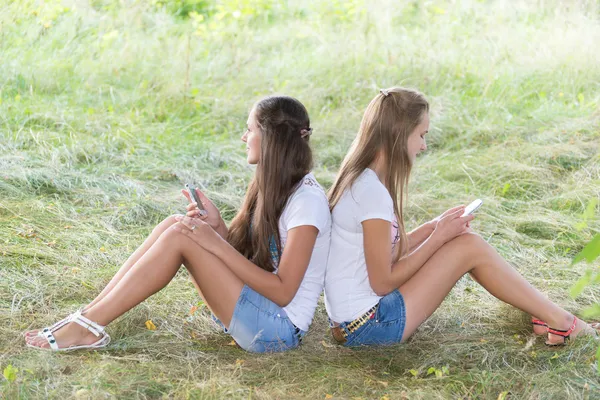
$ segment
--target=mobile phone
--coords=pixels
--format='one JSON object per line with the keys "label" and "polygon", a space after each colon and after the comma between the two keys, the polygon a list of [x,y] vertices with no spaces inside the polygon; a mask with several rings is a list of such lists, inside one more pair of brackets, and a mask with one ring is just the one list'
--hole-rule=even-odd
{"label": "mobile phone", "polygon": [[464,217],[470,215],[476,211],[483,203],[484,202],[480,199],[478,199],[474,201],[466,207],[464,212],[462,216],[460,217]]}
{"label": "mobile phone", "polygon": [[191,184],[186,184],[185,186],[191,199],[196,203],[199,210],[205,210],[201,201],[196,191],[196,188]]}

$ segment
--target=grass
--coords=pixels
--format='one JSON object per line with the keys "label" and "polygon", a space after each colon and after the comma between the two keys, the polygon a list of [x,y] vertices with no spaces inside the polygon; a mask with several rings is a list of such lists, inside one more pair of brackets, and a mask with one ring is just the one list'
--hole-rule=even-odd
{"label": "grass", "polygon": [[[325,187],[330,186],[368,103],[380,87],[402,85],[420,88],[433,104],[429,152],[419,160],[411,182],[407,219],[412,227],[455,205],[480,196],[485,202],[474,225],[527,279],[567,309],[577,313],[600,300],[600,290],[592,285],[574,300],[568,290],[592,265],[570,265],[572,258],[600,229],[597,217],[583,221],[587,204],[600,197],[600,54],[600,10],[597,2],[510,1],[360,2],[219,1],[218,8],[196,7],[203,19],[176,15],[182,2],[96,1],[0,2],[0,368],[17,368],[16,374],[0,383],[0,398],[316,398],[600,398],[594,343],[583,339],[564,349],[549,349],[531,338],[526,316],[496,300],[468,278],[462,279],[440,308],[406,345],[383,349],[349,350],[335,346],[326,331],[326,313],[321,303],[303,347],[287,354],[253,355],[238,349],[213,326],[205,309],[189,314],[200,301],[183,270],[167,288],[110,325],[113,343],[108,351],[57,355],[27,350],[20,335],[24,329],[50,324],[95,296],[156,224],[185,205],[178,191],[187,180],[201,184],[230,220],[239,204],[252,173],[239,140],[251,103],[266,94],[290,93],[307,105],[315,130],[316,176]],[[144,328],[149,318],[158,326],[154,332]]]}

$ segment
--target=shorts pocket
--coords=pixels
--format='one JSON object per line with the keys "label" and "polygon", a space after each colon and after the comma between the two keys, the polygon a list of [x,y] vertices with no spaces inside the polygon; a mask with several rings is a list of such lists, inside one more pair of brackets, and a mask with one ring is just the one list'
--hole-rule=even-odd
{"label": "shorts pocket", "polygon": [[344,346],[351,347],[363,345],[362,341],[364,337],[368,338],[370,329],[372,326],[371,320],[354,332],[347,336],[347,340]]}
{"label": "shorts pocket", "polygon": [[402,323],[401,321],[386,322],[382,324],[372,321],[362,332],[358,333],[356,337],[349,340],[346,344],[346,346],[355,347],[363,345],[367,346],[378,345],[391,345],[399,342],[401,337]]}
{"label": "shorts pocket", "polygon": [[375,315],[375,322],[380,325],[393,324],[399,321],[403,321],[405,318],[404,302],[402,296],[397,289],[389,294],[380,299],[379,305]]}

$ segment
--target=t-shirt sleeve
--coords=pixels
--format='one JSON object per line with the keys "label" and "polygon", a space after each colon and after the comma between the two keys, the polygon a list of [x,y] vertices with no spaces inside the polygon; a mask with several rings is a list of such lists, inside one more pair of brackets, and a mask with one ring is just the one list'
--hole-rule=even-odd
{"label": "t-shirt sleeve", "polygon": [[359,189],[354,197],[359,211],[357,217],[358,222],[362,223],[363,221],[373,219],[380,219],[393,222],[394,216],[393,201],[389,193],[385,187],[378,182],[369,182],[365,185],[357,189]]}
{"label": "t-shirt sleeve", "polygon": [[293,195],[284,212],[284,221],[287,231],[296,227],[306,225],[314,226],[321,232],[330,222],[331,217],[327,200],[325,196],[319,192],[311,190],[303,190]]}

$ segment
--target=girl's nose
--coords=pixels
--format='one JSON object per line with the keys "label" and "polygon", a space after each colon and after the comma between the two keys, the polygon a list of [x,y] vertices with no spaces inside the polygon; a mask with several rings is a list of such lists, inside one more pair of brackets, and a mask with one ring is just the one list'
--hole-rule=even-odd
{"label": "girl's nose", "polygon": [[243,142],[247,142],[247,132],[244,132],[244,133],[241,138],[241,139]]}

